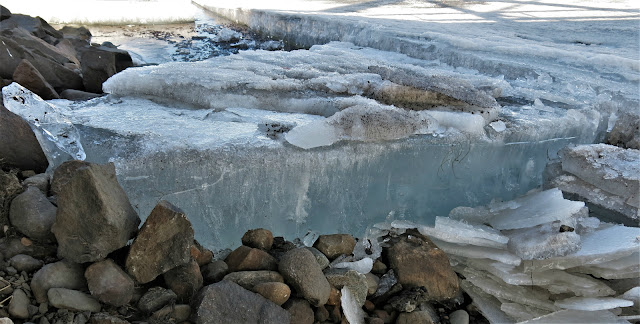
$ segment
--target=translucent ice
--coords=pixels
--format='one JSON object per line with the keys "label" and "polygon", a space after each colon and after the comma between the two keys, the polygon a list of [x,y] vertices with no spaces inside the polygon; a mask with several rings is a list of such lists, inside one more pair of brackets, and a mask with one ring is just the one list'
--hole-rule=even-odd
{"label": "translucent ice", "polygon": [[620,298],[633,301],[636,307],[640,306],[640,286],[638,286],[630,289],[620,296]]}
{"label": "translucent ice", "polygon": [[496,248],[505,248],[509,239],[498,231],[485,225],[477,224],[471,224],[461,221],[454,220],[446,217],[436,216],[435,227],[419,226],[418,229],[422,234],[444,241],[452,243],[491,247]]}
{"label": "translucent ice", "polygon": [[516,303],[502,303],[500,308],[504,313],[518,321],[524,321],[528,320],[548,314],[549,312],[548,310],[544,310],[533,307],[520,304]]}
{"label": "translucent ice", "polygon": [[1,89],[2,90],[4,106],[12,112],[20,116],[27,121],[33,130],[39,143],[43,149],[49,163],[49,169],[51,170],[63,162],[69,160],[84,160],[86,155],[82,145],[78,131],[65,114],[58,108],[44,101],[40,97],[15,82]]}
{"label": "translucent ice", "polygon": [[608,310],[620,307],[628,307],[633,306],[633,301],[618,298],[606,297],[595,298],[593,297],[572,297],[565,299],[556,301],[555,305],[562,308],[569,309],[588,311]]}
{"label": "translucent ice", "polygon": [[559,232],[560,225],[543,224],[543,225],[524,229],[505,231],[507,236],[509,237],[508,250],[516,254],[524,260],[541,259],[566,255],[576,251],[580,248],[580,236],[574,231]]}
{"label": "translucent ice", "polygon": [[619,318],[614,314],[607,310],[597,311],[585,311],[568,309],[566,310],[562,310],[527,321],[518,324],[560,324],[573,323],[596,324],[600,324],[604,323],[611,324],[629,324],[629,322],[623,319]]}
{"label": "translucent ice", "polygon": [[486,259],[490,259],[507,264],[518,266],[521,262],[521,258],[505,250],[480,246],[466,245],[460,245],[443,241],[432,239],[433,242],[446,253],[469,258]]}
{"label": "translucent ice", "polygon": [[501,302],[493,296],[476,287],[467,280],[461,280],[460,285],[463,290],[472,298],[473,302],[484,316],[488,319],[490,323],[515,323],[515,320],[508,316],[505,312],[501,310]]}
{"label": "translucent ice", "polygon": [[343,312],[347,321],[351,324],[364,324],[364,317],[365,315],[362,309],[362,305],[359,305],[353,293],[346,285],[341,290],[341,304]]}
{"label": "translucent ice", "polygon": [[340,268],[354,270],[362,274],[366,274],[370,272],[373,266],[373,260],[367,257],[357,261],[347,262],[340,262],[336,264],[332,264],[332,268]]}

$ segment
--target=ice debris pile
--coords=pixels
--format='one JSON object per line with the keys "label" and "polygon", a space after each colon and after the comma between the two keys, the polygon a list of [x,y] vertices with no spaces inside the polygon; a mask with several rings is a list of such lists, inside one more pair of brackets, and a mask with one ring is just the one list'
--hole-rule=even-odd
{"label": "ice debris pile", "polygon": [[640,151],[635,149],[627,149],[605,144],[596,144],[594,145],[581,145],[567,148],[562,151],[562,157],[560,162],[548,166],[545,185],[549,187],[557,187],[573,199],[585,201],[592,212],[603,218],[632,226],[637,226],[640,219]]}
{"label": "ice debris pile", "polygon": [[[463,278],[461,286],[491,323],[511,323],[523,321],[527,323],[573,322],[588,323],[627,323],[626,319],[640,319],[637,297],[637,280],[640,276],[639,252],[640,248],[640,228],[601,222],[598,218],[590,217],[584,203],[564,199],[560,190],[556,188],[544,191],[534,192],[509,202],[496,202],[476,208],[460,207],[453,209],[448,217],[437,217],[434,226],[419,225],[405,221],[395,221],[383,226],[394,231],[416,228],[450,256],[452,266]],[[632,279],[631,287],[627,286],[621,291],[614,290],[610,279]]]}

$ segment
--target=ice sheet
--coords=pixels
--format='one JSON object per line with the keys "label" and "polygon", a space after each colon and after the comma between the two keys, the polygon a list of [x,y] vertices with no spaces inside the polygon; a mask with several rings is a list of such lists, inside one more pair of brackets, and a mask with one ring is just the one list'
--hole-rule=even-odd
{"label": "ice sheet", "polygon": [[488,294],[476,287],[467,280],[461,280],[460,283],[461,288],[472,298],[473,302],[484,316],[492,323],[503,323],[507,324],[512,323],[516,322],[501,309],[501,305],[500,301],[490,294]]}
{"label": "ice sheet", "polygon": [[448,254],[469,258],[484,259],[490,259],[507,264],[516,266],[520,264],[522,260],[517,256],[505,250],[480,246],[466,245],[460,245],[446,242],[435,239],[431,240],[441,249]]}
{"label": "ice sheet", "polygon": [[618,324],[629,324],[629,322],[623,319],[619,318],[608,310],[596,311],[567,310],[562,310],[537,318],[527,321],[518,324],[559,324],[572,323],[599,324],[603,323]]}
{"label": "ice sheet", "polygon": [[607,310],[614,309],[620,307],[628,307],[633,306],[633,301],[618,298],[606,297],[595,298],[591,297],[573,297],[565,299],[556,301],[555,305],[562,308],[586,311],[590,311]]}

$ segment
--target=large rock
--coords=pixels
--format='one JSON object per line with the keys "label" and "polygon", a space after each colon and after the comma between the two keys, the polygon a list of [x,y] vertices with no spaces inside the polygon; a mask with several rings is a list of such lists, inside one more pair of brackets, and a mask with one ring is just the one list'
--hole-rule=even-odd
{"label": "large rock", "polygon": [[48,82],[44,78],[36,68],[27,60],[23,59],[17,67],[13,75],[13,80],[36,94],[45,100],[56,99],[60,98],[58,94]]}
{"label": "large rock", "polygon": [[151,313],[156,311],[160,309],[164,306],[168,304],[175,303],[177,296],[173,291],[160,287],[153,287],[146,292],[140,299],[138,302],[138,308],[144,313]]}
{"label": "large rock", "polygon": [[200,271],[200,268],[194,259],[190,263],[174,268],[163,274],[163,277],[167,285],[178,297],[178,301],[188,303],[196,292],[198,292],[203,285],[203,277]]}
{"label": "large rock", "polygon": [[287,310],[290,314],[291,318],[291,324],[314,324],[315,314],[308,301],[303,299],[292,299],[283,305],[283,308]]}
{"label": "large rock", "polygon": [[121,306],[130,302],[134,292],[134,281],[116,264],[111,259],[107,259],[93,264],[86,269],[85,274],[89,290],[93,296],[97,298],[102,302],[114,306]]}
{"label": "large rock", "polygon": [[23,187],[33,187],[38,188],[43,194],[47,195],[49,191],[49,182],[50,178],[49,174],[43,173],[39,174],[37,174],[29,177],[23,181]]}
{"label": "large rock", "polygon": [[81,312],[87,311],[92,312],[98,312],[102,309],[100,303],[94,298],[86,294],[79,291],[63,288],[51,288],[47,293],[50,305],[58,308]]}
{"label": "large rock", "polygon": [[635,113],[631,112],[625,112],[620,114],[611,132],[607,134],[606,143],[624,148],[640,149],[640,114],[636,108]]}
{"label": "large rock", "polygon": [[368,283],[365,275],[358,273],[357,271],[344,269],[330,269],[325,272],[325,276],[330,284],[339,290],[346,286],[352,292],[357,303],[360,306],[364,305],[368,292]]}
{"label": "large rock", "polygon": [[289,287],[285,284],[281,282],[263,282],[265,283],[260,283],[254,286],[252,290],[257,293],[268,299],[278,305],[281,305],[287,301],[291,295],[291,291]]}
{"label": "large rock", "polygon": [[79,263],[92,262],[103,259],[110,253],[126,245],[128,240],[136,233],[140,220],[130,203],[124,191],[117,181],[113,164],[100,165],[91,163],[85,166],[77,168],[67,183],[60,191],[57,198],[58,210],[55,223],[52,228],[59,245],[58,250],[59,256]]}
{"label": "large rock", "polygon": [[273,244],[273,240],[274,240],[272,232],[266,229],[262,228],[248,230],[243,236],[241,240],[243,245],[254,248],[257,248],[263,250],[270,250]]}
{"label": "large rock", "polygon": [[22,254],[19,254],[12,257],[8,260],[10,265],[16,269],[19,272],[26,271],[24,272],[30,273],[39,269],[43,266],[43,262],[30,256]]}
{"label": "large rock", "polygon": [[11,13],[7,8],[1,5],[0,6],[0,21],[10,18],[12,14]]}
{"label": "large rock", "polygon": [[277,262],[275,258],[263,250],[242,245],[228,255],[225,261],[229,267],[229,272],[242,271],[265,270],[277,270]]}
{"label": "large rock", "polygon": [[17,230],[34,240],[45,242],[52,242],[55,238],[51,230],[52,226],[56,220],[56,213],[57,209],[37,187],[29,187],[24,192],[19,195],[12,201],[9,216],[11,223]]}
{"label": "large rock", "polygon": [[84,270],[81,265],[66,261],[58,261],[60,262],[51,263],[44,266],[34,274],[30,287],[35,298],[38,303],[48,302],[47,293],[50,288],[61,288],[76,289],[80,290],[84,289],[87,285],[84,275]]}
{"label": "large rock", "polygon": [[354,237],[348,234],[333,234],[331,235],[322,235],[318,238],[314,244],[314,247],[324,254],[325,254],[328,259],[332,260],[343,254],[348,255],[352,253],[356,243]]}
{"label": "large rock", "polygon": [[220,282],[204,287],[195,299],[193,304],[195,311],[193,319],[196,324],[220,323],[222,322],[231,324],[258,323],[270,323],[277,324],[290,322],[290,316],[287,311],[256,293],[251,292],[230,281],[224,280]]}
{"label": "large rock", "polygon": [[[48,162],[41,147],[28,123],[20,117],[6,109],[0,102],[0,157],[0,167],[5,168],[16,168],[24,170],[33,170],[37,172],[44,172],[48,166]],[[0,191],[7,191],[1,183],[0,184]],[[0,208],[2,205],[1,196],[0,198]],[[0,48],[2,44],[0,41]]]}
{"label": "large rock", "polygon": [[261,283],[274,282],[279,282],[283,283],[284,279],[281,274],[275,271],[241,271],[231,273],[224,276],[224,280],[227,280],[235,283],[248,290],[253,291],[255,286]]}
{"label": "large rock", "polygon": [[12,14],[8,19],[4,20],[0,28],[1,30],[8,29],[22,28],[34,36],[45,41],[50,44],[54,44],[64,35],[56,30],[44,20],[39,17],[32,17],[27,15],[17,14]]}
{"label": "large rock", "polygon": [[279,267],[279,271],[285,279],[285,282],[306,299],[314,306],[319,306],[324,305],[327,301],[331,291],[331,287],[312,253],[305,248],[298,248],[289,251],[281,257]]}
{"label": "large rock", "polygon": [[72,178],[76,171],[81,168],[89,167],[91,163],[85,161],[75,160],[71,160],[73,161],[68,161],[62,164],[55,169],[53,176],[51,180],[50,190],[52,195],[57,196],[61,192],[63,188],[67,186],[69,182]]}
{"label": "large rock", "polygon": [[204,284],[209,284],[217,282],[223,279],[224,276],[228,274],[228,265],[222,260],[216,260],[201,267],[201,272],[204,280]]}
{"label": "large rock", "polygon": [[160,275],[178,266],[185,265],[191,261],[190,250],[194,240],[194,232],[192,226],[183,211],[166,201],[160,201],[152,211],[141,228],[137,237],[131,246],[125,265],[128,272],[140,283],[148,283]]}
{"label": "large rock", "polygon": [[404,234],[388,249],[387,254],[390,266],[394,270],[399,283],[405,287],[425,287],[430,299],[436,301],[442,301],[450,299],[456,296],[459,292],[459,283],[457,275],[451,268],[447,255],[426,237],[412,230],[410,234]]}
{"label": "large rock", "polygon": [[95,93],[102,93],[102,84],[111,76],[129,67],[133,66],[132,60],[127,51],[117,49],[104,46],[91,46],[85,50],[81,55],[81,59],[83,79],[83,83],[86,90]]}

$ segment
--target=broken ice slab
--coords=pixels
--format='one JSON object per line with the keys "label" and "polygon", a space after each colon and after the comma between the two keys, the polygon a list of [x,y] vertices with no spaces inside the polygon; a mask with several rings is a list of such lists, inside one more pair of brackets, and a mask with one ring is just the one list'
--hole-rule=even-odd
{"label": "broken ice slab", "polygon": [[561,308],[588,311],[608,310],[617,308],[622,307],[628,307],[633,306],[633,301],[618,298],[606,297],[572,297],[561,300],[556,301],[555,305]]}
{"label": "broken ice slab", "polygon": [[29,123],[48,160],[50,170],[54,167],[68,160],[84,160],[86,155],[82,145],[79,133],[70,120],[55,106],[43,100],[38,96],[15,82],[7,86],[2,88],[2,92],[4,105],[7,109],[21,117]]}
{"label": "broken ice slab", "polygon": [[601,189],[619,196],[624,197],[626,203],[637,208],[640,207],[640,150],[627,149],[605,144],[594,144],[592,145],[580,145],[563,150],[562,161],[562,169]]}
{"label": "broken ice slab", "polygon": [[565,309],[523,322],[517,324],[563,324],[570,323],[593,324],[600,324],[604,323],[611,324],[629,324],[629,322],[606,310],[596,311],[588,311]]}
{"label": "broken ice slab", "polygon": [[488,319],[490,323],[502,323],[506,324],[511,323],[515,323],[515,320],[508,316],[505,312],[501,310],[501,302],[493,296],[476,287],[467,280],[460,280],[460,287],[470,296],[473,301],[473,304],[477,306],[480,312]]}
{"label": "broken ice slab", "polygon": [[504,313],[518,321],[524,321],[528,320],[545,315],[549,313],[549,311],[540,309],[533,307],[516,303],[507,303],[509,302],[501,304],[500,308]]}
{"label": "broken ice slab", "polygon": [[571,217],[580,212],[584,206],[583,202],[570,201],[563,198],[562,193],[559,189],[555,188],[540,192],[532,193],[507,203],[501,207],[489,221],[490,225],[494,228],[500,230],[526,228],[556,221],[562,221]]}
{"label": "broken ice slab", "polygon": [[636,252],[628,256],[612,261],[589,266],[582,266],[569,269],[573,272],[589,274],[599,278],[608,279],[640,278],[640,258],[639,253]]}
{"label": "broken ice slab", "polygon": [[582,247],[577,252],[561,257],[555,257],[543,260],[531,260],[524,263],[525,271],[536,271],[552,269],[566,269],[586,265],[596,265],[615,260],[632,255],[640,249],[640,228],[636,227],[628,227],[621,225],[613,225],[582,235]]}
{"label": "broken ice slab", "polygon": [[[522,259],[506,250],[482,246],[464,245],[460,245],[443,241],[430,237],[435,244],[447,254],[469,258],[484,259],[489,259],[516,266],[521,263]],[[428,235],[428,233],[424,235]]]}
{"label": "broken ice slab", "polygon": [[524,260],[541,259],[545,259],[551,257],[563,256],[576,251],[581,247],[580,236],[574,230],[562,232],[560,229],[562,225],[576,226],[573,224],[569,224],[561,222],[553,222],[529,228],[506,231],[502,231],[509,237],[508,250],[519,256]]}
{"label": "broken ice slab", "polygon": [[443,241],[465,245],[470,245],[497,248],[506,248],[507,238],[498,231],[485,225],[479,224],[471,224],[461,221],[453,220],[446,217],[436,216],[435,227],[420,225],[416,226],[421,234]]}

